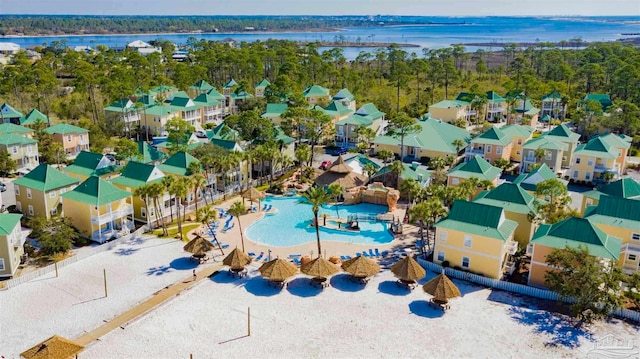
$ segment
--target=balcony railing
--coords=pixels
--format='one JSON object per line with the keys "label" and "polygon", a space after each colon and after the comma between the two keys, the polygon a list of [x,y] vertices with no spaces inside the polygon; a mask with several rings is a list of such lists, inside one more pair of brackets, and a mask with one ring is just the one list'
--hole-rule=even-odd
{"label": "balcony railing", "polygon": [[635,244],[627,243],[622,247],[621,252],[626,253],[640,253],[640,244]]}
{"label": "balcony railing", "polygon": [[524,162],[536,162],[536,158],[531,156],[525,156],[527,157],[523,157]]}
{"label": "balcony railing", "polygon": [[510,260],[506,262],[505,263],[504,268],[504,272],[509,274],[510,275],[515,271],[516,267],[515,261]]}
{"label": "balcony railing", "polygon": [[517,252],[518,246],[518,242],[514,241],[508,241],[506,244],[506,250],[509,255],[513,255]]}
{"label": "balcony railing", "polygon": [[476,154],[483,155],[484,153],[484,149],[473,148],[467,147],[465,151],[466,154]]}
{"label": "balcony railing", "polygon": [[115,210],[110,211],[102,215],[98,216],[92,216],[91,221],[95,224],[101,224],[111,222],[118,219],[125,217],[133,213],[133,207],[128,204],[127,205],[123,205],[119,208]]}

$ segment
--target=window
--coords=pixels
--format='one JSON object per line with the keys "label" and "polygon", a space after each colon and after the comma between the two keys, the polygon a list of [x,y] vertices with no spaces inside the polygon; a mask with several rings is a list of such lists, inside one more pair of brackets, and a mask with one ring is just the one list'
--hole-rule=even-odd
{"label": "window", "polygon": [[467,235],[465,235],[464,238],[464,246],[470,248],[472,245],[472,237]]}
{"label": "window", "polygon": [[637,257],[635,254],[628,254],[627,259],[627,260],[632,261],[636,261]]}
{"label": "window", "polygon": [[71,142],[71,135],[68,135],[67,138],[68,142]]}
{"label": "window", "polygon": [[32,205],[28,205],[28,212],[30,216],[33,216],[34,214],[34,210]]}
{"label": "window", "polygon": [[486,151],[487,153],[491,153],[492,151],[492,147],[491,145],[487,145],[486,147]]}
{"label": "window", "polygon": [[31,199],[32,197],[31,190],[32,189],[28,188],[26,190],[26,195],[28,199]]}
{"label": "window", "polygon": [[458,185],[459,183],[459,178],[452,178],[452,185]]}
{"label": "window", "polygon": [[548,151],[547,152],[546,150],[545,155],[546,160],[551,160],[552,158],[552,152]]}
{"label": "window", "polygon": [[145,208],[141,208],[141,216],[144,218],[146,218],[146,210]]}
{"label": "window", "polygon": [[442,230],[442,231],[439,232],[439,240],[442,242],[446,242],[447,238],[447,231]]}
{"label": "window", "polygon": [[55,216],[57,213],[57,207],[55,207],[49,211],[52,213],[50,214]]}
{"label": "window", "polygon": [[17,146],[13,146],[13,153],[16,154],[17,154],[18,150],[17,152],[18,147]]}
{"label": "window", "polygon": [[445,252],[443,251],[438,251],[437,258],[437,259],[439,262],[443,262],[445,259]]}
{"label": "window", "polygon": [[635,241],[640,241],[640,233],[632,233],[631,239]]}
{"label": "window", "polygon": [[576,157],[575,163],[578,164],[580,164],[581,160],[580,157]]}
{"label": "window", "polygon": [[16,208],[19,212],[23,212],[22,211],[21,203],[20,202],[16,202]]}
{"label": "window", "polygon": [[84,140],[83,136],[84,138],[83,134],[80,134],[80,141],[83,141]]}
{"label": "window", "polygon": [[593,166],[593,160],[591,159],[589,159],[587,163],[589,167],[590,166]]}
{"label": "window", "polygon": [[155,207],[150,207],[149,210],[149,216],[152,217],[153,217],[155,213],[154,208]]}
{"label": "window", "polygon": [[573,174],[573,178],[578,178],[579,172],[580,171],[574,171]]}
{"label": "window", "polygon": [[6,269],[5,266],[4,258],[0,258],[0,271],[4,271]]}
{"label": "window", "polygon": [[516,154],[519,155],[522,153],[520,151],[516,151]]}
{"label": "window", "polygon": [[501,146],[497,146],[496,149],[496,154],[501,154],[502,150],[502,147]]}
{"label": "window", "polygon": [[518,145],[521,145],[522,143],[522,139],[518,139],[517,142]]}
{"label": "window", "polygon": [[586,201],[586,205],[588,206],[593,205],[593,200],[589,198],[587,198]]}
{"label": "window", "polygon": [[586,172],[585,177],[586,180],[590,180],[590,172]]}
{"label": "window", "polygon": [[563,156],[562,159],[563,161],[567,161],[567,157],[565,156]]}
{"label": "window", "polygon": [[55,198],[56,196],[56,191],[54,190],[50,192],[50,198]]}
{"label": "window", "polygon": [[18,185],[14,185],[15,190],[15,194],[18,195],[20,195],[20,187]]}
{"label": "window", "polygon": [[462,267],[468,269],[470,266],[470,258],[465,256],[466,257],[462,257]]}

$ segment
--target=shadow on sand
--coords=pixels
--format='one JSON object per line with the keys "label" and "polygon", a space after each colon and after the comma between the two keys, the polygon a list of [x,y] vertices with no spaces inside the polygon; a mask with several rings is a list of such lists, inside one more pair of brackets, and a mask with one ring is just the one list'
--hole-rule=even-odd
{"label": "shadow on sand", "polygon": [[349,274],[342,273],[334,276],[330,279],[331,286],[339,290],[346,292],[354,292],[362,290],[366,287],[366,285],[358,282],[354,281]]}
{"label": "shadow on sand", "polygon": [[309,297],[316,296],[321,293],[323,289],[312,285],[310,279],[305,277],[296,278],[289,282],[286,289],[288,290],[290,294],[301,297]]}
{"label": "shadow on sand", "polygon": [[585,331],[579,328],[574,327],[570,321],[566,319],[561,315],[538,309],[530,309],[514,306],[509,309],[510,316],[519,323],[529,326],[533,326],[536,333],[546,334],[552,339],[544,344],[545,346],[552,347],[561,346],[569,348],[577,348],[580,344],[580,338],[584,338],[593,342],[593,337],[591,333]]}
{"label": "shadow on sand", "polygon": [[256,296],[268,297],[279,294],[282,290],[282,288],[270,285],[269,281],[260,276],[256,276],[247,280],[244,288],[250,293]]}
{"label": "shadow on sand", "polygon": [[383,293],[396,296],[405,296],[411,293],[411,290],[404,287],[400,286],[394,281],[385,281],[378,284],[378,290]]}
{"label": "shadow on sand", "polygon": [[161,266],[153,267],[149,268],[146,273],[149,276],[155,275],[158,276],[174,271],[173,270],[170,266]]}
{"label": "shadow on sand", "polygon": [[126,256],[131,255],[139,251],[139,248],[120,248],[114,252],[117,255]]}
{"label": "shadow on sand", "polygon": [[209,277],[213,282],[221,284],[230,284],[232,283],[238,286],[244,284],[246,281],[246,279],[237,277],[232,275],[227,269],[222,269],[222,270],[215,272]]}
{"label": "shadow on sand", "polygon": [[410,312],[418,316],[428,318],[438,318],[444,316],[444,310],[437,309],[431,306],[428,301],[424,300],[416,300],[408,304]]}
{"label": "shadow on sand", "polygon": [[198,266],[200,264],[196,261],[190,259],[190,257],[180,257],[182,258],[177,258],[170,262],[170,267],[176,270],[189,270],[196,269]]}

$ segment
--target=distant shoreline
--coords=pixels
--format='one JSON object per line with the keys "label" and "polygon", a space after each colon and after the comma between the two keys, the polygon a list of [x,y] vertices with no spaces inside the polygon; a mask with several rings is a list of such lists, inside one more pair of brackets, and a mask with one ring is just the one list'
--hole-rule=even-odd
{"label": "distant shoreline", "polygon": [[141,36],[164,35],[194,35],[195,38],[198,35],[227,35],[250,34],[273,34],[302,33],[306,32],[310,33],[327,32],[343,32],[343,30],[338,28],[322,28],[318,29],[297,30],[269,31],[235,31],[213,32],[154,32],[132,33],[80,33],[39,34],[19,35],[1,35],[0,39],[22,38],[45,37],[62,37],[66,36],[81,37],[99,37],[122,36]]}

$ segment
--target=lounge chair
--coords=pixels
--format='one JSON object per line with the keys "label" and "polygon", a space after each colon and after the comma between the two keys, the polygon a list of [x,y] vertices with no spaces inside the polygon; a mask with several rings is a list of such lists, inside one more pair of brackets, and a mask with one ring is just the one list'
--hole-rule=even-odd
{"label": "lounge chair", "polygon": [[368,253],[365,251],[363,251],[362,254],[362,256],[367,257],[367,258],[370,257]]}
{"label": "lounge chair", "polygon": [[228,244],[221,244],[221,248],[224,249],[228,248],[231,246]]}
{"label": "lounge chair", "polygon": [[268,207],[267,203],[266,205],[265,203],[262,208],[262,211],[266,211]]}
{"label": "lounge chair", "polygon": [[361,252],[356,252],[355,256],[356,254],[356,257],[360,257],[361,256]]}
{"label": "lounge chair", "polygon": [[264,254],[264,252],[261,252],[259,256],[256,258],[254,259],[257,261],[261,260],[263,258]]}
{"label": "lounge chair", "polygon": [[250,257],[254,257],[257,255],[253,252],[248,252],[248,254]]}
{"label": "lounge chair", "polygon": [[347,260],[346,256],[342,255],[340,257],[342,261],[343,261]]}
{"label": "lounge chair", "polygon": [[375,253],[376,257],[380,257],[382,256],[378,248],[375,248]]}
{"label": "lounge chair", "polygon": [[369,256],[372,257],[376,257],[375,253],[374,253],[373,249],[369,249]]}
{"label": "lounge chair", "polygon": [[297,265],[300,266],[301,264],[301,263],[300,259],[296,258],[293,258],[293,262]]}
{"label": "lounge chair", "polygon": [[287,257],[291,259],[298,258],[302,257],[302,254],[291,254]]}
{"label": "lounge chair", "polygon": [[352,257],[350,256],[345,256],[347,260],[352,259]]}
{"label": "lounge chair", "polygon": [[389,251],[382,251],[381,254],[384,258],[385,257],[389,254]]}

